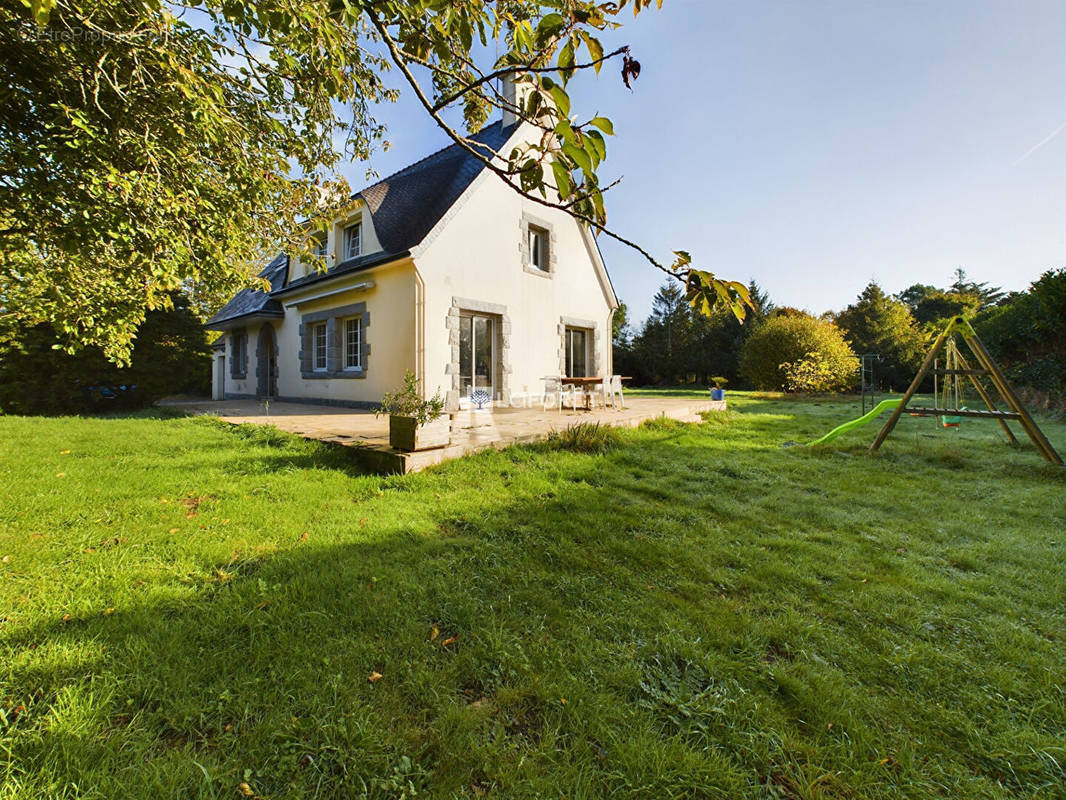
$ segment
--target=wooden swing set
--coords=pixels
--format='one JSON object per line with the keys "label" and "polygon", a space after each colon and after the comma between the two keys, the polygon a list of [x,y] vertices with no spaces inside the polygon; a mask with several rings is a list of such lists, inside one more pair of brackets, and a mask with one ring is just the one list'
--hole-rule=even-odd
{"label": "wooden swing set", "polygon": [[[963,417],[997,420],[1012,445],[1018,445],[1018,440],[1008,425],[1008,421],[1018,421],[1043,458],[1051,464],[1064,466],[1064,462],[1036,424],[1005,378],[968,321],[961,317],[954,317],[937,339],[914,379],[871,446],[870,453],[876,452],[904,414],[938,417],[942,426],[956,426]],[[932,370],[934,377],[934,407],[909,406],[910,402],[922,382]],[[969,409],[960,405],[965,382],[971,383],[988,409],[982,410]],[[978,367],[973,369],[960,351],[956,335],[966,344]],[[982,381],[988,379],[999,400],[999,407]],[[939,358],[944,353],[944,367],[939,366]],[[943,390],[937,385],[943,377]]]}

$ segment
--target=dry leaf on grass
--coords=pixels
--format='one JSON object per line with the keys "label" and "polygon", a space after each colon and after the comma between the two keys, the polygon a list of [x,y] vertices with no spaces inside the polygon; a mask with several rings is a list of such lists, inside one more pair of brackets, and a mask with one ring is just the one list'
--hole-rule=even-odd
{"label": "dry leaf on grass", "polygon": [[368,677],[368,681],[372,683],[376,683],[381,680],[383,676],[380,672],[372,671]]}

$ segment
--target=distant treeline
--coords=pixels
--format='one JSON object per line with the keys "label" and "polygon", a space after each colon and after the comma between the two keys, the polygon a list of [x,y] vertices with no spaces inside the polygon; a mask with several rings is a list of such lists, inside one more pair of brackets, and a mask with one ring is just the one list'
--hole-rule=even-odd
{"label": "distant treeline", "polygon": [[879,390],[903,391],[909,384],[936,336],[953,316],[970,318],[981,338],[1017,387],[1027,389],[1031,400],[1042,406],[1066,404],[1066,269],[1048,270],[1024,292],[1004,293],[1000,288],[970,281],[961,268],[948,287],[916,284],[892,296],[872,281],[845,310],[815,316],[791,307],[777,307],[755,282],[749,286],[756,308],[742,325],[724,310],[706,318],[690,309],[678,284],[665,283],[655,295],[651,316],[635,331],[627,319],[625,306],[618,311],[614,332],[615,372],[633,376],[633,385],[710,384],[715,377],[725,378],[731,387],[793,391],[845,391],[859,388],[856,354],[878,354],[874,377]]}

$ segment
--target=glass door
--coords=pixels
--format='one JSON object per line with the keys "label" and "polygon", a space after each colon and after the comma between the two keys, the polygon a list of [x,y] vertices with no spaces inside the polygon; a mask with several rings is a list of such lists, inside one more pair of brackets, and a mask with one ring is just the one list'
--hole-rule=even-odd
{"label": "glass door", "polygon": [[474,391],[481,390],[487,393],[491,400],[495,397],[494,374],[494,330],[495,320],[490,317],[472,314],[462,314],[460,318],[460,353],[459,364],[461,397],[469,399]]}
{"label": "glass door", "polygon": [[566,377],[588,377],[587,362],[587,331],[584,329],[567,327],[565,331],[566,356],[565,361]]}

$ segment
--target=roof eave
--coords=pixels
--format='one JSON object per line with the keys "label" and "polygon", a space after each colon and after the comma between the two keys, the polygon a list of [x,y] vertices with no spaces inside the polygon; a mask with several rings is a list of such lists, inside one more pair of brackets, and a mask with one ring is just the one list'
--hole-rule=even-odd
{"label": "roof eave", "polygon": [[368,260],[351,267],[345,267],[344,261],[333,269],[323,273],[317,273],[311,280],[300,279],[272,292],[270,296],[275,298],[308,288],[315,287],[332,280],[345,277],[374,268],[390,264],[408,258],[411,254],[410,249],[394,253],[382,253],[381,257]]}
{"label": "roof eave", "polygon": [[210,330],[228,330],[245,324],[258,318],[267,319],[278,319],[284,317],[284,311],[264,310],[260,310],[221,319],[217,319],[213,318],[204,323],[203,328]]}

